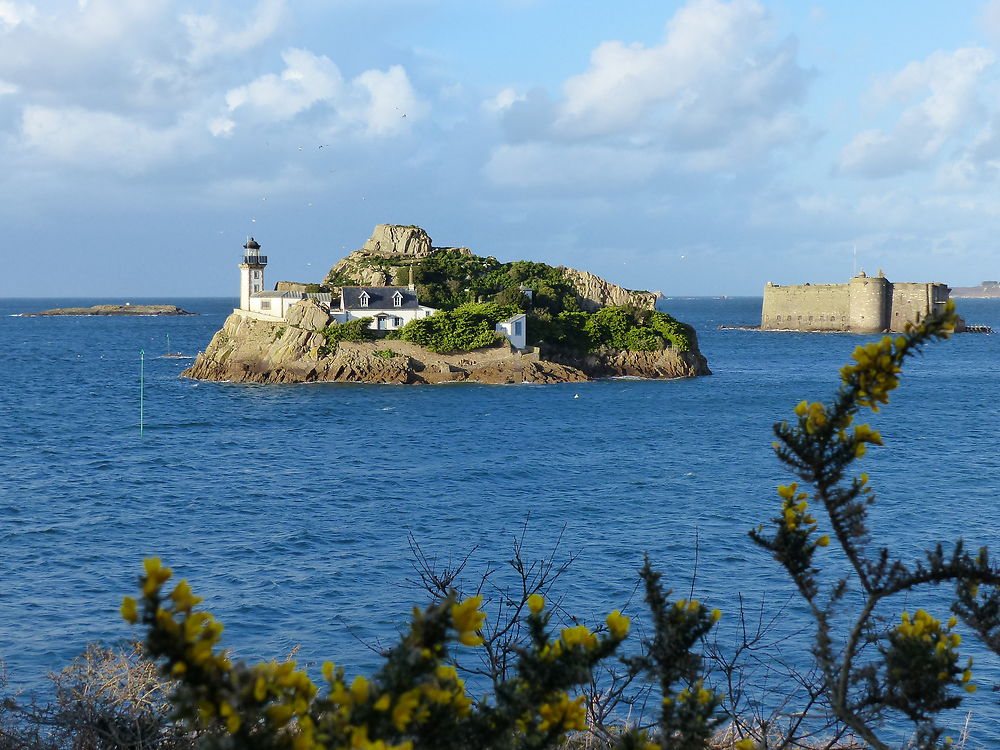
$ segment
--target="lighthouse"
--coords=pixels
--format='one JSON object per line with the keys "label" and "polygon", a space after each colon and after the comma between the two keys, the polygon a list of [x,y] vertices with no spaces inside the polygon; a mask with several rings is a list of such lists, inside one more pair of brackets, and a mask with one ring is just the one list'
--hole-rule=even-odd
{"label": "lighthouse", "polygon": [[245,310],[250,310],[250,295],[255,292],[261,292],[264,287],[264,269],[267,263],[267,257],[260,254],[261,245],[251,237],[243,247],[245,252],[242,261],[239,265],[240,273],[240,309]]}

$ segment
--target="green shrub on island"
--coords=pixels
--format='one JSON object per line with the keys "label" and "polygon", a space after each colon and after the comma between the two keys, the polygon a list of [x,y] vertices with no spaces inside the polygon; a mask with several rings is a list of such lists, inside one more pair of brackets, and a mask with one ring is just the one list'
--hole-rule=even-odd
{"label": "green shrub on island", "polygon": [[338,343],[342,341],[360,342],[374,340],[376,336],[375,332],[369,327],[374,318],[364,317],[341,323],[332,323],[319,331],[327,342],[319,348],[319,356],[326,356],[334,352]]}
{"label": "green shrub on island", "polygon": [[693,329],[663,312],[624,306],[607,306],[594,313],[564,311],[554,315],[536,312],[529,314],[528,325],[529,342],[533,345],[545,345],[553,349],[572,352],[595,352],[603,350],[636,351],[656,351],[668,346],[685,353],[693,348],[694,334]]}
{"label": "green shrub on island", "polygon": [[496,331],[496,324],[519,312],[516,307],[499,305],[495,303],[468,303],[450,311],[442,310],[428,317],[415,319],[391,334],[390,337],[416,344],[437,353],[445,353],[474,350],[494,345],[504,337]]}
{"label": "green shrub on island", "polygon": [[691,329],[665,313],[622,306],[607,306],[590,315],[583,327],[589,339],[591,351],[606,349],[633,351],[654,351],[670,346],[680,351],[690,351],[692,342]]}
{"label": "green shrub on island", "polygon": [[[565,280],[563,269],[532,261],[499,262],[496,258],[468,255],[456,249],[442,249],[407,265],[390,267],[385,258],[366,258],[358,261],[361,267],[371,267],[392,275],[394,283],[406,284],[411,274],[421,303],[440,311],[432,317],[409,323],[401,333],[389,336],[413,342],[439,353],[472,350],[493,344],[495,324],[521,311],[527,314],[527,344],[578,354],[602,350],[655,351],[669,346],[680,352],[692,351],[695,339],[693,329],[662,312],[628,307],[607,306],[594,313],[582,312],[575,288]],[[508,312],[499,317],[491,312],[482,314],[475,306],[492,304]],[[352,285],[357,283],[343,275],[329,280],[331,284]]]}
{"label": "green shrub on island", "polygon": [[417,292],[422,303],[438,309],[452,310],[464,304],[489,300],[502,304],[512,304],[521,285],[530,287],[534,293],[531,306],[550,311],[553,315],[566,310],[579,310],[576,294],[572,286],[564,280],[561,270],[543,263],[524,261],[501,263],[493,257],[470,256],[455,250],[440,250],[412,265]]}

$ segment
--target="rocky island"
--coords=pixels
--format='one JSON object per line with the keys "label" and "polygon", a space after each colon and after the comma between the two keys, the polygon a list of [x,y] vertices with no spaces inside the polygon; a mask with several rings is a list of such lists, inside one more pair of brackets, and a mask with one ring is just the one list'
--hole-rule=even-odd
{"label": "rocky island", "polygon": [[415,384],[452,382],[507,383],[575,382],[607,377],[679,378],[711,374],[692,328],[656,310],[654,293],[626,290],[588,272],[526,261],[506,263],[473,254],[468,248],[433,246],[427,232],[416,226],[378,225],[365,245],[334,265],[321,283],[278,282],[272,292],[263,289],[263,274],[267,261],[255,240],[248,241],[241,265],[241,303],[183,376],[204,380],[259,383],[346,382]]}
{"label": "rocky island", "polygon": [[129,303],[119,304],[120,305],[104,304],[85,308],[81,307],[57,308],[34,313],[24,313],[23,317],[48,316],[164,316],[191,315],[195,314],[172,305],[133,305]]}

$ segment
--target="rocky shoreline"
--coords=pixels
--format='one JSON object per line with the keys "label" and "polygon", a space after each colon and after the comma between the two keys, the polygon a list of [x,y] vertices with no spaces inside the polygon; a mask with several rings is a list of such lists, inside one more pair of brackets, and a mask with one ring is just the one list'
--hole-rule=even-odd
{"label": "rocky shoreline", "polygon": [[167,316],[190,315],[195,314],[172,305],[140,305],[123,304],[119,305],[97,305],[87,308],[80,307],[58,308],[32,313],[23,313],[22,317],[61,316]]}
{"label": "rocky shoreline", "polygon": [[462,382],[493,384],[581,382],[601,378],[621,376],[661,379],[692,377],[711,374],[704,356],[697,351],[679,352],[669,348],[652,352],[609,352],[575,356],[547,353],[544,360],[537,348],[519,352],[506,343],[470,352],[438,354],[404,341],[341,342],[332,353],[322,356],[319,349],[326,343],[322,334],[310,325],[309,315],[293,316],[301,325],[291,325],[262,320],[235,310],[207,347],[181,375],[200,380],[251,383],[349,382],[416,385]]}

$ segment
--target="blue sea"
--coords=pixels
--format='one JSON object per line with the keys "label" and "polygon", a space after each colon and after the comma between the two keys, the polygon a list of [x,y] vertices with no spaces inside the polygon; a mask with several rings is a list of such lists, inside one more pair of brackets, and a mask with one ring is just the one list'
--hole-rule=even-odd
{"label": "blue sea", "polygon": [[[134,635],[117,613],[122,595],[133,593],[143,557],[157,555],[184,577],[226,627],[224,641],[240,658],[282,658],[297,648],[299,662],[314,665],[331,658],[352,674],[378,666],[377,647],[391,643],[413,606],[428,599],[415,585],[413,542],[440,566],[468,560],[465,579],[470,587],[492,569],[488,594],[511,580],[507,561],[518,538],[528,559],[573,560],[553,589],[564,613],[595,623],[614,607],[642,617],[635,576],[646,552],[678,595],[694,594],[726,614],[718,629],[721,644],[737,637],[740,597],[751,619],[771,611],[769,637],[788,660],[805,666],[810,643],[804,611],[777,563],[750,542],[746,531],[777,513],[775,486],[791,479],[772,455],[772,423],[789,418],[795,403],[832,397],[839,368],[867,337],[728,330],[718,326],[759,323],[761,298],[674,298],[659,307],[696,327],[714,376],[665,382],[624,379],[551,386],[394,386],[331,384],[264,386],[197,382],[177,376],[192,360],[164,357],[169,349],[190,356],[205,348],[236,302],[231,299],[129,300],[177,304],[197,314],[189,317],[18,317],[19,313],[123,299],[0,299],[0,653],[11,688],[44,693],[46,671],[60,669],[91,641],[113,642]],[[887,447],[874,449],[861,462],[879,496],[871,515],[873,538],[911,560],[935,540],[963,537],[969,544],[998,546],[1000,479],[995,437],[1000,421],[997,390],[1000,336],[969,334],[935,345],[910,362],[893,403],[869,421],[882,432]],[[998,713],[988,689],[966,700],[974,740],[999,744]],[[1000,300],[959,300],[959,312],[970,322],[1000,327]],[[977,682],[1000,681],[996,660],[977,655]],[[140,433],[140,371],[143,383],[143,425]]]}

